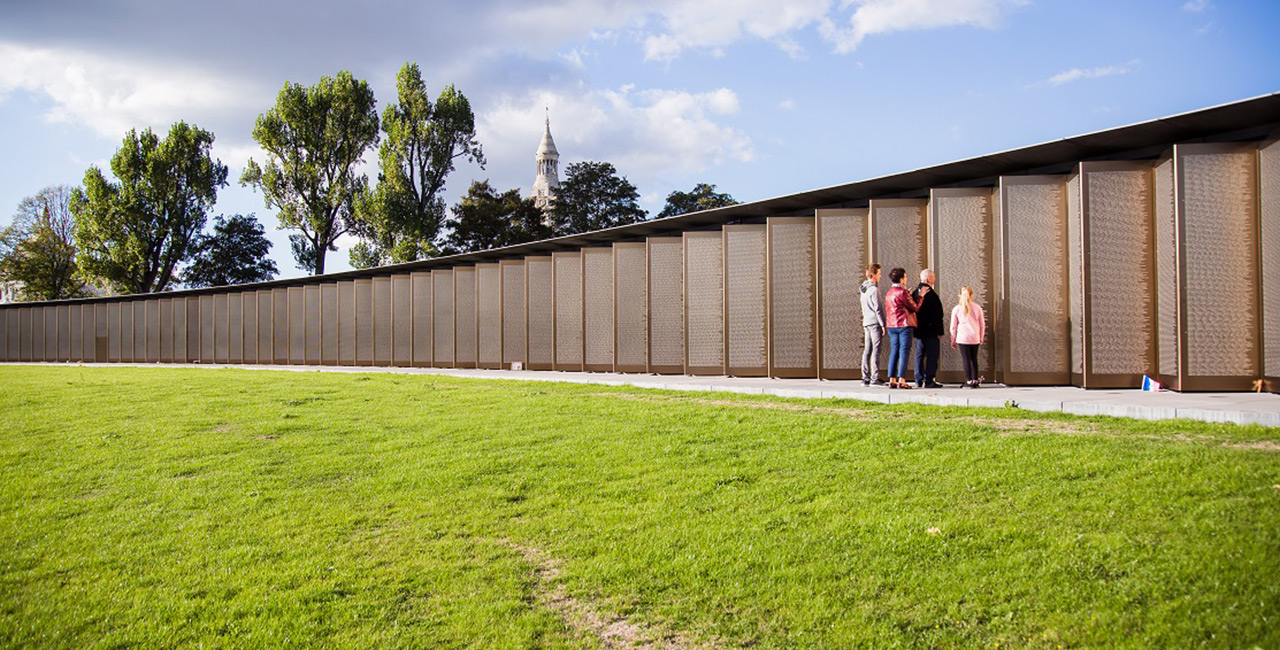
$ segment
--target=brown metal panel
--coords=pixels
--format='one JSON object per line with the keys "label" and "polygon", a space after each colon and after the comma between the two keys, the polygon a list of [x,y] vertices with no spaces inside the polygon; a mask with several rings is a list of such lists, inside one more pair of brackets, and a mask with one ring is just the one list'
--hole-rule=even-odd
{"label": "brown metal panel", "polygon": [[477,351],[477,365],[482,368],[502,368],[502,322],[503,318],[501,284],[501,270],[498,263],[476,265]]}
{"label": "brown metal panel", "polygon": [[191,363],[200,361],[201,337],[200,297],[190,297],[185,299],[184,319],[185,323],[186,348],[185,352],[186,362]]}
{"label": "brown metal panel", "polygon": [[45,322],[46,318],[44,306],[32,307],[32,361],[46,361],[45,348],[45,341],[46,335]]}
{"label": "brown metal panel", "polygon": [[1272,138],[1259,145],[1260,272],[1263,312],[1261,321],[1263,353],[1263,374],[1271,392],[1280,392],[1280,138]]}
{"label": "brown metal panel", "polygon": [[323,365],[338,365],[338,283],[326,283],[321,286],[321,307],[320,311],[321,351],[320,359]]}
{"label": "brown metal panel", "polygon": [[56,307],[56,343],[55,357],[57,361],[64,362],[71,360],[71,340],[70,317],[70,307],[67,305],[60,305]]}
{"label": "brown metal panel", "polygon": [[[122,358],[121,308],[121,302],[113,302],[108,304],[107,309],[108,343],[108,362],[120,362]],[[29,351],[28,353],[28,360],[32,359]]]}
{"label": "brown metal panel", "polygon": [[1158,160],[1153,170],[1153,190],[1155,242],[1154,251],[1156,274],[1156,317],[1157,376],[1160,383],[1179,391],[1181,375],[1179,341],[1179,253],[1174,166],[1172,151]]}
{"label": "brown metal panel", "polygon": [[146,302],[145,298],[132,301],[133,311],[134,341],[134,362],[145,362],[147,353]]}
{"label": "brown metal panel", "polygon": [[455,367],[466,368],[476,368],[477,356],[476,323],[476,269],[472,267],[455,267],[453,275],[454,279],[455,353]]}
{"label": "brown metal panel", "polygon": [[356,365],[365,366],[370,366],[374,364],[374,343],[373,280],[368,278],[355,279],[355,299]]}
{"label": "brown metal panel", "polygon": [[527,359],[526,316],[525,298],[526,294],[524,260],[504,260],[500,261],[502,288],[502,297],[503,365],[509,368],[511,363],[525,363]]}
{"label": "brown metal panel", "polygon": [[723,232],[717,231],[701,232],[687,232],[683,234],[685,299],[684,327],[685,335],[685,373],[693,375],[725,375],[725,337]]}
{"label": "brown metal panel", "polygon": [[725,225],[727,353],[727,373],[736,376],[766,376],[768,372],[767,253],[767,228],[764,224]]}
{"label": "brown metal panel", "polygon": [[1001,342],[1004,383],[1014,385],[1043,385],[1066,384],[1070,382],[1070,345],[1068,283],[1068,263],[1066,179],[1060,176],[1020,176],[1000,178],[1000,195],[1004,244],[1007,255],[1005,260],[1006,330]]}
{"label": "brown metal panel", "polygon": [[649,372],[661,374],[681,374],[685,372],[684,327],[684,286],[683,239],[678,237],[651,237],[646,240],[648,245],[649,347]]}
{"label": "brown metal panel", "polygon": [[997,185],[992,191],[991,205],[992,209],[992,259],[991,270],[992,288],[989,320],[992,327],[987,346],[991,353],[991,373],[988,377],[993,378],[995,382],[1003,383],[1003,332],[1007,331],[1007,320],[1005,316],[1007,301],[1005,290],[1004,269],[1007,257],[1007,248],[1005,244],[1003,212],[999,189]]}
{"label": "brown metal panel", "polygon": [[216,363],[223,364],[228,363],[229,353],[229,347],[230,329],[228,309],[228,296],[223,293],[212,295],[214,315],[214,354],[213,359]]}
{"label": "brown metal panel", "polygon": [[227,299],[228,340],[227,363],[243,363],[244,355],[244,328],[243,301],[240,293],[228,293]]}
{"label": "brown metal panel", "polygon": [[156,298],[151,298],[142,303],[145,316],[145,361],[152,363],[160,362],[160,329],[159,308],[160,300]]}
{"label": "brown metal panel", "polygon": [[[980,375],[992,379],[995,296],[992,268],[994,255],[992,193],[991,188],[950,188],[931,190],[929,217],[930,249],[929,266],[935,270],[937,277],[936,289],[941,300],[948,330],[953,308],[958,305],[960,288],[967,285],[973,292],[973,300],[983,311],[986,337],[978,357]],[[965,381],[963,365],[958,351],[950,349],[947,337],[942,341],[938,377],[942,382]]]}
{"label": "brown metal panel", "polygon": [[416,272],[412,274],[413,294],[413,365],[419,367],[431,366],[432,360],[432,281],[430,272]]}
{"label": "brown metal panel", "polygon": [[242,324],[242,362],[246,364],[258,364],[258,339],[259,331],[258,298],[257,292],[249,291],[241,293]]}
{"label": "brown metal panel", "polygon": [[[93,346],[93,312],[94,308],[91,303],[72,307],[72,321],[71,336],[73,337],[72,356],[72,361],[85,362],[92,362]],[[0,347],[5,347],[4,339],[0,337]]]}
{"label": "brown metal panel", "polygon": [[[82,361],[82,344],[83,338],[82,334],[81,305],[70,305],[68,309],[68,338],[69,348],[65,361],[77,362]],[[0,331],[0,359],[3,359],[3,335]],[[4,327],[0,318],[0,328]]]}
{"label": "brown metal panel", "polygon": [[132,302],[120,302],[120,362],[135,362],[135,352],[134,348],[135,336],[134,310]]}
{"label": "brown metal panel", "polygon": [[390,276],[380,276],[373,278],[373,307],[372,311],[374,334],[374,364],[380,366],[392,366],[393,344],[392,281]]}
{"label": "brown metal panel", "polygon": [[816,271],[815,219],[811,217],[770,217],[768,221],[769,257],[770,375],[778,377],[817,377]]}
{"label": "brown metal panel", "polygon": [[[1181,251],[1180,265],[1182,361],[1183,376],[1181,390],[1249,390],[1261,375],[1258,309],[1234,310],[1230,318],[1224,318],[1221,304],[1224,278],[1257,278],[1259,266],[1259,234],[1257,204],[1257,150],[1254,144],[1181,144],[1174,147],[1178,215]],[[1250,288],[1249,305],[1257,305],[1261,299],[1256,282]]]}
{"label": "brown metal panel", "polygon": [[5,339],[5,344],[7,351],[6,359],[10,361],[15,361],[22,360],[21,349],[21,313],[19,309],[12,308],[3,311],[3,316],[6,322]]}
{"label": "brown metal panel", "polygon": [[583,250],[584,369],[593,372],[610,372],[614,370],[615,336],[614,263],[614,249],[610,247],[591,247]]}
{"label": "brown metal panel", "polygon": [[[24,307],[19,310],[21,315],[20,326],[20,335],[21,361],[35,361],[37,356],[35,345],[36,332],[35,313],[38,308]],[[117,308],[117,333],[118,331],[118,306]],[[116,358],[118,359],[118,342]]]}
{"label": "brown metal panel", "polygon": [[615,335],[615,361],[614,368],[616,372],[648,372],[648,250],[646,242],[626,242],[613,244],[614,253]]}
{"label": "brown metal panel", "polygon": [[537,370],[549,370],[553,368],[555,359],[555,338],[554,285],[551,256],[525,258],[527,294],[526,303],[527,307],[528,357],[527,368]]}
{"label": "brown metal panel", "polygon": [[860,287],[869,258],[868,242],[869,209],[819,209],[815,215],[818,246],[817,262],[819,345],[819,377],[827,379],[861,379],[861,361],[864,344],[860,296]]}
{"label": "brown metal panel", "polygon": [[453,367],[455,362],[454,273],[451,269],[432,270],[433,300],[433,349],[434,353],[433,366],[440,367]]}
{"label": "brown metal panel", "polygon": [[287,291],[288,309],[288,335],[289,343],[288,347],[289,363],[293,365],[305,365],[307,348],[307,318],[304,287],[289,287]]}
{"label": "brown metal panel", "polygon": [[257,302],[257,332],[258,352],[257,363],[262,364],[274,364],[274,305],[273,292],[269,290],[260,290],[256,292]]}
{"label": "brown metal panel", "polygon": [[289,363],[290,351],[290,339],[289,298],[287,288],[277,288],[272,290],[272,316],[273,362],[278,365],[285,365]]}
{"label": "brown metal panel", "polygon": [[213,295],[200,296],[200,316],[201,330],[200,359],[202,363],[216,363],[216,334],[218,327],[218,312]]}
{"label": "brown metal panel", "polygon": [[303,289],[305,342],[303,359],[306,365],[320,365],[321,361],[322,338],[321,323],[321,284],[308,284]]}
{"label": "brown metal panel", "polygon": [[338,365],[352,366],[356,364],[357,324],[356,295],[356,284],[354,280],[347,280],[338,283]]}
{"label": "brown metal panel", "polygon": [[170,298],[161,299],[159,307],[160,337],[160,362],[170,363],[174,361],[174,327],[173,318],[174,300]]}
{"label": "brown metal panel", "polygon": [[393,348],[392,361],[395,366],[407,367],[412,365],[413,339],[413,309],[412,280],[410,274],[398,274],[392,277],[392,290]]}
{"label": "brown metal panel", "polygon": [[[928,266],[928,199],[888,199],[871,201],[869,210],[872,260],[883,265],[882,281],[879,289],[884,296],[891,286],[889,270],[896,267],[904,268],[907,274],[904,283],[913,288],[918,281],[920,271]],[[914,379],[914,350],[908,352],[907,379]],[[887,354],[888,343],[886,339],[883,345]]]}
{"label": "brown metal panel", "polygon": [[555,351],[555,370],[581,371],[583,360],[582,262],[580,252],[556,252],[552,254],[554,270]]}
{"label": "brown metal panel", "polygon": [[9,336],[11,329],[9,323],[11,314],[16,313],[15,309],[5,309],[0,311],[0,361],[11,361],[17,359],[11,357],[9,351]]}
{"label": "brown metal panel", "polygon": [[[1081,350],[1072,354],[1080,360],[1082,385],[1087,388],[1140,388],[1143,375],[1155,373],[1156,328],[1152,316],[1156,311],[1154,268],[1153,197],[1151,164],[1144,162],[1082,162],[1078,170],[1080,263],[1078,277],[1073,268],[1072,301],[1078,303],[1082,326],[1078,328]],[[1114,291],[1115,278],[1128,278],[1135,282],[1147,281],[1149,285],[1134,291]]]}

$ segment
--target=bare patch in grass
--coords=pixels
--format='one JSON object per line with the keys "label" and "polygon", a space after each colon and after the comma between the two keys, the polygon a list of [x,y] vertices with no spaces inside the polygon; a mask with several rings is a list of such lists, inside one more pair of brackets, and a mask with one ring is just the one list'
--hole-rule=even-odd
{"label": "bare patch in grass", "polygon": [[558,614],[568,626],[581,636],[596,640],[604,648],[624,648],[644,650],[682,650],[692,648],[711,648],[715,646],[692,644],[681,636],[646,627],[622,616],[603,614],[590,604],[567,594],[562,586],[554,584],[561,574],[561,567],[557,560],[538,549],[521,545],[509,540],[503,539],[495,542],[518,551],[534,570],[534,596],[540,605]]}

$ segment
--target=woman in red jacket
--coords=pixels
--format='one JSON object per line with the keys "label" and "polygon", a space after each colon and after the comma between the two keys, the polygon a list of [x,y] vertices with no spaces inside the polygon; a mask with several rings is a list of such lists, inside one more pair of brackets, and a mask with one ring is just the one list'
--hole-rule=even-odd
{"label": "woman in red jacket", "polygon": [[885,298],[887,328],[889,336],[890,348],[888,364],[889,388],[910,389],[904,377],[910,355],[913,328],[916,324],[916,314],[924,297],[928,291],[927,287],[923,289],[918,299],[913,299],[910,291],[901,283],[907,272],[902,268],[893,268],[889,275],[892,285]]}

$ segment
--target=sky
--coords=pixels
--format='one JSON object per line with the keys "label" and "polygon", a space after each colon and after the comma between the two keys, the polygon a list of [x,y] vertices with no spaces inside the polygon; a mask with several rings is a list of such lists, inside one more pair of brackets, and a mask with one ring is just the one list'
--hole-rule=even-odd
{"label": "sky", "polygon": [[[563,168],[576,161],[608,161],[638,187],[643,208],[656,215],[668,194],[706,181],[743,202],[851,182],[1086,133],[1280,91],[1280,3],[1270,0],[730,0],[666,1],[596,0],[425,2],[406,0],[219,0],[3,0],[0,4],[0,226],[9,224],[21,199],[53,184],[80,184],[91,164],[109,172],[109,161],[130,127],[164,132],[179,119],[215,132],[214,155],[230,167],[231,184],[220,191],[214,214],[255,213],[267,229],[282,278],[304,276],[290,256],[287,236],[259,193],[237,183],[246,161],[265,159],[250,134],[257,116],[270,108],[285,82],[310,85],[343,69],[372,84],[380,110],[395,100],[395,73],[406,62],[417,62],[432,96],[451,83],[471,101],[487,165],[462,164],[448,179],[444,198],[454,205],[474,179],[527,192],[535,178],[534,157],[548,114]],[[348,269],[349,237],[326,259],[329,272]],[[365,172],[376,178],[376,150],[365,154]]]}

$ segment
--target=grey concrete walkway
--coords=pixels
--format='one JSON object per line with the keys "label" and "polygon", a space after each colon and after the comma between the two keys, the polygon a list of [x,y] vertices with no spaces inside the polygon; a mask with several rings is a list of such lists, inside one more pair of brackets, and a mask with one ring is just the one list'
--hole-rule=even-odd
{"label": "grey concrete walkway", "polygon": [[[302,372],[377,372],[496,379],[510,379],[628,386],[687,391],[718,391],[806,398],[846,398],[891,404],[914,403],[954,406],[999,407],[1014,403],[1027,410],[1149,419],[1183,419],[1280,427],[1280,395],[1264,393],[1152,393],[1135,390],[1085,390],[1072,387],[1007,387],[993,384],[974,390],[951,386],[940,389],[889,390],[883,387],[864,387],[860,381],[841,381],[798,379],[675,376],[636,374],[458,369],[366,367],[162,364],[166,367],[182,367],[267,369]],[[158,364],[82,364],[99,367],[154,367]]]}

